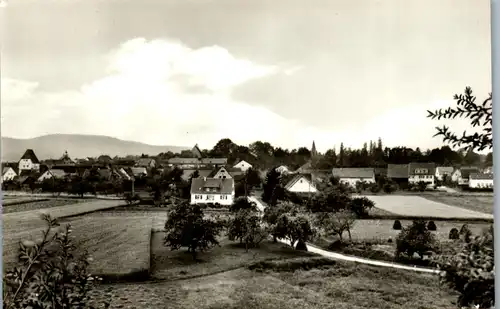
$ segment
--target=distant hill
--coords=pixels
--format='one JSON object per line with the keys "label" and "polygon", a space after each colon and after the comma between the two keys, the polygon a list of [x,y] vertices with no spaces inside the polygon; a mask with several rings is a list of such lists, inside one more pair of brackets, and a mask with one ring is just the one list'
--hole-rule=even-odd
{"label": "distant hill", "polygon": [[112,157],[117,156],[123,157],[129,155],[142,155],[140,154],[156,155],[162,152],[172,151],[173,152],[179,152],[182,150],[189,149],[192,147],[170,146],[157,146],[136,142],[121,140],[113,137],[94,135],[62,134],[52,134],[29,139],[19,139],[6,137],[2,137],[1,156],[3,162],[10,161],[18,161],[26,149],[33,149],[35,153],[40,160],[49,159],[59,159],[67,149],[70,158],[78,158],[95,157],[105,154]]}

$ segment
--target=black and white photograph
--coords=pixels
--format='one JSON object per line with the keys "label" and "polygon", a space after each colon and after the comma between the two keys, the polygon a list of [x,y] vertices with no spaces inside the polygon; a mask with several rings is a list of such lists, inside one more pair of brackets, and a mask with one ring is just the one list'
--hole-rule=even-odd
{"label": "black and white photograph", "polygon": [[492,24],[490,1],[478,0],[0,0],[0,82],[1,146],[2,302],[5,309],[276,309],[280,308],[409,309],[495,308],[493,135]]}

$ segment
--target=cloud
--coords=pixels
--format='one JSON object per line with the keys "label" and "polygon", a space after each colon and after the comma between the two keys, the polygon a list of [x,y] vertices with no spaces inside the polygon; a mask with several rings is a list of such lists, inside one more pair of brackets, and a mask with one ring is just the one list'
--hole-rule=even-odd
{"label": "cloud", "polygon": [[[2,131],[4,136],[27,138],[52,133],[100,134],[152,144],[189,146],[199,142],[200,147],[211,148],[219,139],[227,137],[240,144],[247,144],[257,140],[263,140],[288,148],[311,145],[313,139],[321,151],[344,142],[346,146],[358,147],[365,141],[381,137],[390,143],[399,144],[409,140],[415,130],[423,132],[421,138],[427,141],[431,139],[432,134],[427,132],[420,123],[425,118],[425,114],[417,116],[417,110],[426,112],[423,105],[395,110],[372,121],[366,118],[364,126],[355,125],[342,131],[331,131],[306,125],[297,120],[287,119],[256,102],[244,102],[233,97],[232,91],[235,86],[273,74],[300,74],[301,66],[282,67],[254,63],[250,60],[237,58],[221,46],[211,46],[195,49],[173,40],[147,40],[140,38],[125,42],[107,55],[108,64],[103,77],[76,89],[63,92],[46,92],[37,88],[39,83],[6,78],[2,78]],[[432,131],[432,124],[427,128]]]}

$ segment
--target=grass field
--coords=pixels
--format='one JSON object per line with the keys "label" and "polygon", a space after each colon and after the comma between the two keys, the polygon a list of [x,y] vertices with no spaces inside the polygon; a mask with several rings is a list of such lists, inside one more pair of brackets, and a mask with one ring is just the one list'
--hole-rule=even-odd
{"label": "grass field", "polygon": [[493,219],[493,215],[448,205],[440,202],[432,201],[423,197],[408,195],[372,195],[367,197],[375,202],[375,207],[394,214],[402,216],[429,217],[441,218],[445,219],[447,218],[476,219]]}
{"label": "grass field", "polygon": [[287,308],[346,308],[379,308],[383,309],[430,308],[442,309],[454,308],[455,295],[438,286],[438,277],[397,270],[380,268],[352,263],[343,263],[337,262],[336,265],[307,271],[284,272],[268,271],[260,273],[243,268],[208,276],[173,282],[111,285],[99,287],[95,294],[97,298],[111,301],[111,308],[141,308],[146,309],[169,308],[188,309],[221,308],[233,309],[248,308],[262,309]]}
{"label": "grass field", "polygon": [[11,204],[3,205],[2,211],[4,214],[18,212],[26,211],[43,209],[62,206],[75,204],[83,202],[82,200],[72,199],[36,199],[31,202],[28,202],[20,204]]}
{"label": "grass field", "polygon": [[[90,269],[92,273],[112,277],[118,277],[148,272],[150,264],[150,240],[152,219],[139,216],[119,217],[98,217],[86,216],[82,218],[74,218],[67,220],[62,220],[61,223],[71,223],[76,243],[78,247],[88,251],[95,258]],[[39,239],[44,225],[39,218],[35,225],[29,220],[18,225],[10,226],[8,230],[4,230],[3,255],[3,263],[8,267],[13,265],[16,261],[19,241],[26,239]]]}
{"label": "grass field", "polygon": [[425,198],[432,201],[441,203],[465,209],[479,212],[489,214],[493,214],[494,204],[494,196],[492,195],[455,194],[446,194],[442,193],[440,194],[429,194],[421,195]]}
{"label": "grass field", "polygon": [[194,276],[205,275],[229,270],[247,265],[249,263],[271,259],[278,259],[302,256],[312,256],[312,254],[307,252],[297,251],[286,245],[279,243],[273,243],[269,241],[262,242],[258,248],[252,248],[247,252],[239,243],[230,241],[223,235],[219,238],[220,246],[217,246],[205,252],[201,252],[198,257],[199,261],[197,262],[193,260],[191,255],[184,249],[173,251],[163,245],[163,241],[165,233],[161,232],[153,233],[151,245],[152,245],[152,273],[154,278],[170,280]]}

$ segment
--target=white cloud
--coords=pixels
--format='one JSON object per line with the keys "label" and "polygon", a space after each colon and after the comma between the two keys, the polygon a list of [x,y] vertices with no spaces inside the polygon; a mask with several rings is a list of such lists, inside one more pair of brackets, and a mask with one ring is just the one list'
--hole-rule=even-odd
{"label": "white cloud", "polygon": [[[21,137],[30,137],[51,133],[99,134],[159,145],[174,145],[189,146],[199,142],[201,147],[210,148],[221,138],[229,137],[238,143],[247,144],[256,140],[263,140],[288,148],[311,145],[313,139],[320,151],[343,143],[356,147],[368,140],[381,136],[390,143],[400,144],[411,137],[412,132],[425,117],[411,108],[392,112],[360,128],[356,127],[340,132],[332,132],[306,126],[297,121],[287,119],[257,104],[248,104],[236,101],[231,96],[231,88],[250,80],[277,73],[294,74],[302,67],[280,67],[256,64],[249,60],[236,58],[223,48],[216,46],[193,49],[178,41],[160,40],[149,41],[139,38],[126,42],[110,53],[106,76],[75,90],[55,93],[38,90],[38,83],[2,78],[2,131],[4,136]],[[191,91],[194,85],[206,89],[200,93]],[[422,137],[427,142],[433,134]]]}

